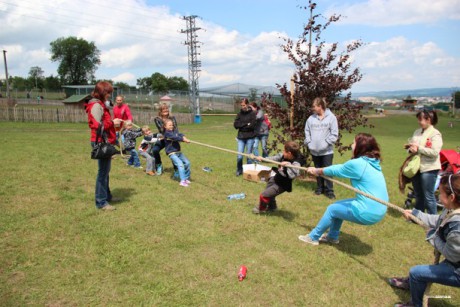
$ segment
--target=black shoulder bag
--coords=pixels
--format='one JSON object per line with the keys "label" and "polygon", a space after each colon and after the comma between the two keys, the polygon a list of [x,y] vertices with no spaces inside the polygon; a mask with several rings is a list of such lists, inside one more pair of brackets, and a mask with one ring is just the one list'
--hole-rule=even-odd
{"label": "black shoulder bag", "polygon": [[97,130],[95,144],[91,152],[91,158],[94,159],[108,159],[112,157],[114,155],[120,153],[113,145],[108,142],[106,135],[104,132],[104,129],[103,124],[100,124]]}

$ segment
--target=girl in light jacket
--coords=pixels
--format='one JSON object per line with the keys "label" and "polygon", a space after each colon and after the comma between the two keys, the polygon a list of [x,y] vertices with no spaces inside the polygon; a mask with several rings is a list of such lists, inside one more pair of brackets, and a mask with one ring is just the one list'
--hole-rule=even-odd
{"label": "girl in light jacket", "polygon": [[435,111],[430,111],[424,110],[417,113],[417,117],[420,128],[415,131],[409,143],[406,147],[410,153],[416,153],[420,155],[420,170],[412,179],[412,183],[416,199],[415,208],[423,212],[426,209],[429,214],[437,214],[437,205],[435,197],[435,186],[438,173],[441,168],[440,158],[439,154],[443,144],[442,136],[440,132],[434,128],[438,121],[437,115]]}

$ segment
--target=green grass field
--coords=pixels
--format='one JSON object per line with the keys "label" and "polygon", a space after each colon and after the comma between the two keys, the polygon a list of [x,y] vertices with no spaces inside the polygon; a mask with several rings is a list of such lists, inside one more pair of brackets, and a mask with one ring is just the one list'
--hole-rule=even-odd
{"label": "green grass field", "polygon": [[[251,211],[265,185],[245,181],[240,177],[235,177],[236,155],[191,144],[183,144],[183,151],[192,163],[192,185],[184,189],[171,179],[172,167],[170,160],[162,153],[166,172],[163,176],[147,177],[144,172],[127,167],[119,156],[113,161],[110,182],[114,196],[123,198],[114,212],[101,212],[94,208],[94,190],[97,162],[90,159],[89,132],[86,124],[45,124],[0,122],[0,154],[2,166],[0,180],[0,306],[36,305],[41,306],[273,306],[391,306],[396,302],[409,300],[409,293],[391,288],[386,282],[386,277],[405,275],[412,265],[433,263],[433,250],[424,240],[422,227],[404,221],[400,214],[390,209],[384,220],[373,226],[361,226],[344,222],[339,245],[308,246],[297,239],[297,235],[307,233],[317,224],[330,200],[313,194],[314,183],[296,180],[292,193],[286,193],[278,197],[279,212],[266,216],[255,216]],[[376,128],[363,130],[374,134],[382,147],[384,171],[392,203],[402,206],[405,198],[397,189],[397,172],[406,154],[401,146],[418,126],[414,116],[391,116],[371,119]],[[203,117],[203,124],[182,126],[180,130],[192,140],[234,150],[236,146],[232,117]],[[430,306],[458,306],[460,302],[460,289],[435,285],[431,294],[451,297],[430,300]],[[447,129],[447,118],[441,118],[438,128],[443,133],[445,148],[456,148],[459,144],[460,127]],[[247,279],[239,283],[237,275],[240,264],[248,267]],[[248,194],[245,200],[227,201],[226,195],[241,192]],[[337,198],[352,197],[352,192],[336,186]],[[335,162],[340,163],[350,158],[350,153],[335,156]],[[210,174],[201,170],[206,166],[214,169]],[[352,136],[347,134],[346,140],[351,142]]]}

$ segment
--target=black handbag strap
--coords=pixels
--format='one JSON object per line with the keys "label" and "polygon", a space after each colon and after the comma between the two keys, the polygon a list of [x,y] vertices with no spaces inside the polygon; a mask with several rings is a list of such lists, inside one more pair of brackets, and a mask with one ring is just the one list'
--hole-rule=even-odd
{"label": "black handbag strap", "polygon": [[96,131],[96,143],[108,143],[106,134],[104,132],[104,126],[102,122],[100,122],[98,127]]}

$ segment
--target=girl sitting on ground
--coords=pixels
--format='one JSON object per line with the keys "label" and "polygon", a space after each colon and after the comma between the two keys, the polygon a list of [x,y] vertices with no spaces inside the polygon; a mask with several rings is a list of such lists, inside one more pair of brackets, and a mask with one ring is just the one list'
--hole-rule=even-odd
{"label": "girl sitting on ground", "polygon": [[404,304],[397,304],[394,306],[422,306],[424,293],[429,283],[438,283],[444,285],[456,287],[460,287],[460,174],[451,174],[442,176],[439,188],[440,194],[439,198],[444,207],[440,215],[434,215],[425,213],[417,209],[409,210],[405,210],[404,217],[410,221],[410,214],[414,215],[430,227],[426,235],[426,240],[446,259],[439,264],[427,265],[418,265],[411,268],[409,272],[409,277],[401,278],[396,277],[388,279],[391,286],[407,290],[410,289],[411,301]]}

